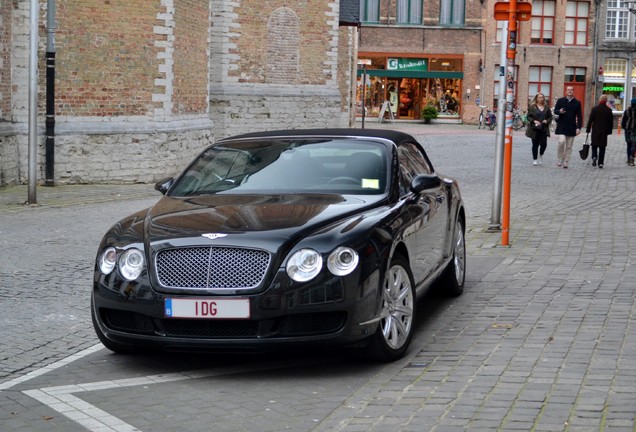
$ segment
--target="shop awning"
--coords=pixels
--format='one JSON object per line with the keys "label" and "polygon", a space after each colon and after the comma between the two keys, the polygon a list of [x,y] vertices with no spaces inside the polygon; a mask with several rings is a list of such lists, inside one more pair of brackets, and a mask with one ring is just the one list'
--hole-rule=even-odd
{"label": "shop awning", "polygon": [[[463,79],[463,72],[426,71],[407,71],[403,70],[399,71],[395,70],[377,69],[367,69],[366,71],[367,75],[371,76],[395,78],[440,78],[459,79]],[[357,76],[360,77],[364,73],[364,69],[357,69]]]}

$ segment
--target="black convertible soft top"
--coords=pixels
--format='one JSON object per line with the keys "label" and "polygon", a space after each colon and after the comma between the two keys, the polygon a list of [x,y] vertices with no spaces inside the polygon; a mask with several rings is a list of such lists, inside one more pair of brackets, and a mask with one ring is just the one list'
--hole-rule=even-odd
{"label": "black convertible soft top", "polygon": [[226,138],[219,141],[231,140],[247,138],[280,137],[300,137],[309,136],[313,137],[340,136],[382,138],[393,142],[397,145],[407,142],[417,143],[418,141],[411,135],[398,131],[386,129],[367,129],[345,128],[324,128],[322,129],[291,129],[267,131],[248,133]]}

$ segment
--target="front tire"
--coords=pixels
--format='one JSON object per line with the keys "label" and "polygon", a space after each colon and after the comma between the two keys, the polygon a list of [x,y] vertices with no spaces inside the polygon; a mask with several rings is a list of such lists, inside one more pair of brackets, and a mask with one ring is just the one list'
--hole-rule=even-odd
{"label": "front tire", "polygon": [[407,262],[402,256],[396,256],[391,262],[386,274],[382,288],[382,304],[381,319],[375,333],[371,338],[369,348],[372,356],[378,360],[388,362],[397,360],[404,355],[412,338],[416,307],[416,301],[413,277]]}
{"label": "front tire", "polygon": [[447,267],[442,274],[440,278],[439,285],[442,293],[447,296],[456,297],[462,294],[464,289],[465,275],[466,258],[465,235],[464,224],[462,220],[458,219],[456,223],[453,244],[453,253],[452,258]]}

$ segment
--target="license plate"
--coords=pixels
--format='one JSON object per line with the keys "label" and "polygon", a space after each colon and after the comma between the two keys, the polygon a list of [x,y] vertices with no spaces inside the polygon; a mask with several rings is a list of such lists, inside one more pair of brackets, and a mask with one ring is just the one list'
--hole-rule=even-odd
{"label": "license plate", "polygon": [[211,319],[246,319],[250,318],[250,312],[249,299],[173,299],[169,298],[165,300],[165,316],[171,318],[188,318]]}

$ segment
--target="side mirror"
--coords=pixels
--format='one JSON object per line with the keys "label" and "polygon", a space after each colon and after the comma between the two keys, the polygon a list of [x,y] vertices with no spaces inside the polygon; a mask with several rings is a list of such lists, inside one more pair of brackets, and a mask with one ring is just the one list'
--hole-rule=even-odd
{"label": "side mirror", "polygon": [[174,178],[170,177],[171,178],[165,178],[154,184],[154,189],[160,192],[165,195],[166,191],[167,192],[174,182]]}
{"label": "side mirror", "polygon": [[419,175],[414,178],[411,183],[410,188],[411,191],[417,194],[427,190],[439,188],[442,183],[441,179],[437,175],[429,174],[422,174],[424,175]]}

